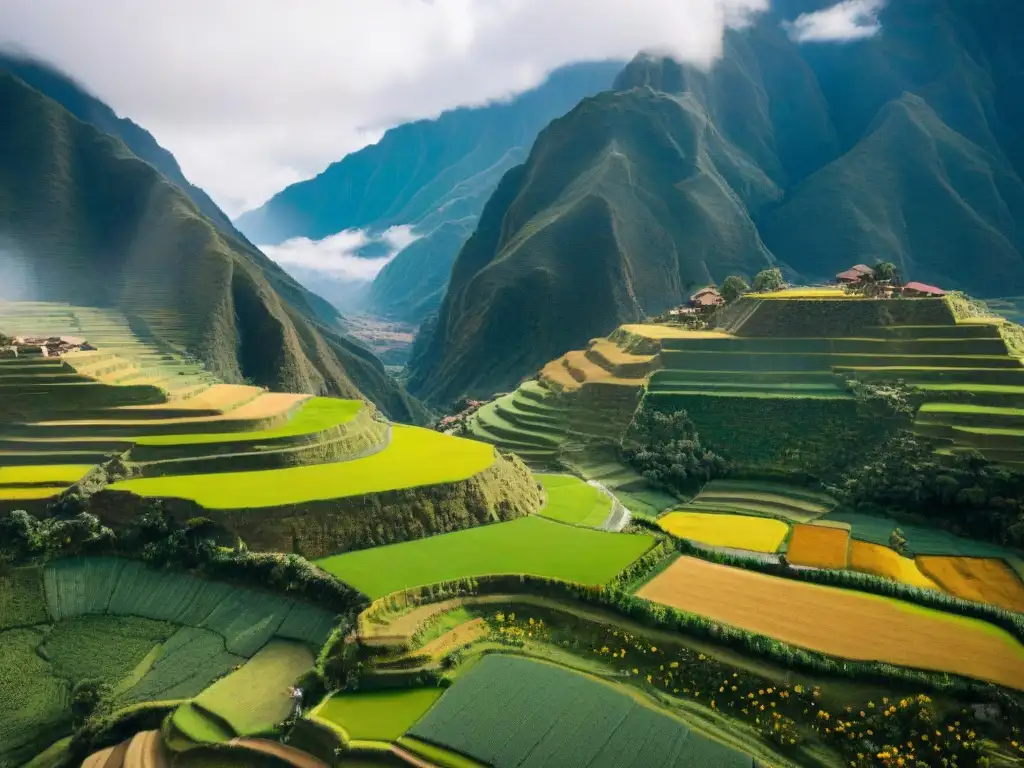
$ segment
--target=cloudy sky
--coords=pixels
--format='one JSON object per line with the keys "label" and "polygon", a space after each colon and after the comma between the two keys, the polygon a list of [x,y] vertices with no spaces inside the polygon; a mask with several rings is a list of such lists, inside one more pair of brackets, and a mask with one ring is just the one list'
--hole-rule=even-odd
{"label": "cloudy sky", "polygon": [[[0,4],[0,45],[14,46],[52,62],[74,76],[119,112],[144,126],[177,157],[186,175],[209,193],[232,216],[257,205],[289,183],[314,175],[332,161],[378,138],[385,129],[407,119],[432,116],[445,109],[503,98],[538,84],[549,70],[573,61],[631,57],[640,49],[670,51],[683,60],[709,66],[718,54],[724,28],[742,24],[769,5],[769,0],[292,0],[3,0]],[[846,0],[830,10],[795,19],[788,28],[794,39],[815,41],[852,39],[875,33],[879,0]]]}

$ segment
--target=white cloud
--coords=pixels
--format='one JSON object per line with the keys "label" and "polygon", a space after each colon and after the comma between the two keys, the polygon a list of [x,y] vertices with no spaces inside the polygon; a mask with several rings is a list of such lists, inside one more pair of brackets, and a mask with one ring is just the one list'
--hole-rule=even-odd
{"label": "white cloud", "polygon": [[682,60],[708,66],[719,55],[724,28],[745,23],[753,13],[767,9],[768,0],[306,0],[287,4],[277,0],[6,0],[0,4],[0,41],[17,44],[73,74],[117,110],[150,130],[178,159],[190,180],[203,187],[232,215],[258,204],[288,183],[313,175],[344,154],[376,139],[384,129],[407,119],[433,116],[453,106],[485,103],[536,86],[550,70],[574,61],[632,57],[639,49],[669,50]]}
{"label": "white cloud", "polygon": [[[417,239],[409,226],[392,227],[376,237],[372,237],[362,230],[346,230],[318,241],[314,241],[304,237],[294,238],[276,246],[262,245],[261,250],[287,270],[294,270],[304,276],[314,273],[336,282],[369,282],[404,248]],[[369,258],[358,255],[358,251],[374,242],[383,247],[386,255]],[[311,289],[316,290],[316,285],[307,285]]]}
{"label": "white cloud", "polygon": [[819,11],[802,14],[793,21],[782,24],[792,39],[798,42],[840,42],[861,39],[874,36],[882,29],[878,16],[887,0],[844,0],[835,5]]}

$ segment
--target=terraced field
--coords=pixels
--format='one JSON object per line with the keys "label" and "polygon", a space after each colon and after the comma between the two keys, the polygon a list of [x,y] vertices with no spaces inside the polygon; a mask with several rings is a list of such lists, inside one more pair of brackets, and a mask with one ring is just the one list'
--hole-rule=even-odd
{"label": "terraced field", "polygon": [[[109,685],[108,701],[114,708],[145,701],[173,700],[198,696],[211,682],[251,658],[264,658],[263,648],[294,647],[298,661],[275,679],[265,668],[256,677],[278,696],[297,675],[312,665],[313,649],[319,649],[335,623],[334,615],[313,605],[220,582],[204,581],[183,572],[152,571],[138,562],[107,558],[61,560],[42,568],[19,568],[2,577],[4,598],[0,602],[0,650],[5,661],[0,690],[0,760],[19,765],[71,729],[71,686],[90,679]],[[252,705],[252,680],[231,696],[241,711],[255,718],[264,710]],[[260,702],[273,702],[275,697],[259,695]],[[286,669],[275,661],[274,669]],[[263,719],[276,717],[277,710]]]}
{"label": "terraced field", "polygon": [[803,647],[850,659],[886,661],[893,664],[965,675],[1024,691],[1024,647],[1008,633],[986,623],[867,594],[804,583],[682,557],[638,591],[639,596]]}
{"label": "terraced field", "polygon": [[377,598],[405,588],[474,576],[522,573],[590,584],[605,584],[655,543],[651,536],[607,533],[558,523],[536,517],[528,517],[505,523],[494,524],[393,545],[347,553],[318,560],[319,566],[373,598]]}
{"label": "terraced field", "polygon": [[679,509],[684,511],[703,512],[719,512],[775,518],[796,523],[805,523],[825,515],[837,502],[825,493],[781,483],[729,480],[716,480],[707,483],[693,500]]}

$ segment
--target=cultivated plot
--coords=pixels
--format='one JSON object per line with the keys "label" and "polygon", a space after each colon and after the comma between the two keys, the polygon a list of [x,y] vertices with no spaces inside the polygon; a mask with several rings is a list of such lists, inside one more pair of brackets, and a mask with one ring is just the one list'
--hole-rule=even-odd
{"label": "cultivated plot", "polygon": [[504,523],[499,523],[392,545],[342,554],[316,561],[319,566],[373,598],[406,588],[449,580],[493,574],[526,574],[590,584],[604,584],[651,547],[655,541],[650,536],[609,533],[561,524],[537,517],[526,517]]}
{"label": "cultivated plot", "polygon": [[957,674],[1024,690],[1024,647],[1006,631],[976,619],[971,619],[869,594],[806,583],[682,557],[638,591],[640,597],[705,616],[739,628],[773,637],[790,644],[847,659],[885,662],[897,665]]}
{"label": "cultivated plot", "polygon": [[711,546],[747,550],[765,553],[774,553],[779,549],[789,530],[789,526],[778,520],[740,515],[678,511],[666,514],[657,521],[663,530],[675,536]]}
{"label": "cultivated plot", "polygon": [[342,729],[351,740],[395,741],[401,736],[430,709],[442,694],[442,689],[434,687],[391,690],[339,692],[327,699],[314,711],[314,715]]}
{"label": "cultivated plot", "polygon": [[547,500],[540,512],[542,516],[561,522],[597,528],[604,523],[613,508],[611,498],[597,488],[571,475],[556,475],[536,474],[535,477],[541,482],[547,495]]}
{"label": "cultivated plot", "polygon": [[751,768],[752,757],[689,729],[683,722],[647,706],[608,683],[546,663],[511,656],[493,655],[484,658],[455,684],[410,731],[410,735],[466,755],[493,768],[553,768],[570,765],[585,768],[618,768],[625,765],[653,768],[712,766],[723,768]]}

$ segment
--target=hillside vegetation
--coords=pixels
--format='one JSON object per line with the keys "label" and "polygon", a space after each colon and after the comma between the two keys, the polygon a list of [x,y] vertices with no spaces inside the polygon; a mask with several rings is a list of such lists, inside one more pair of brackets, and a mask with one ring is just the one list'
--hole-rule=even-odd
{"label": "hillside vegetation", "polygon": [[[1024,121],[1012,95],[1019,92],[1020,48],[1010,25],[992,24],[992,8],[1014,13],[1009,3],[970,4],[956,0],[926,0],[918,3],[889,3],[880,13],[884,34],[846,46],[796,45],[779,26],[782,16],[770,12],[748,29],[726,33],[723,57],[707,72],[664,59],[640,55],[618,76],[612,91],[592,96],[541,132],[526,162],[506,174],[457,260],[436,324],[424,328],[411,361],[410,391],[444,405],[462,395],[484,396],[511,386],[538,366],[595,336],[684,302],[695,289],[737,273],[749,279],[766,264],[778,264],[789,279],[820,280],[869,258],[888,260],[914,279],[983,296],[1010,296],[1024,289],[1024,242],[1016,223],[1024,219],[1024,188],[1019,140]],[[808,3],[791,3],[794,14],[807,9]]]}
{"label": "hillside vegetation", "polygon": [[[421,408],[390,380],[378,360],[324,323],[323,302],[300,287],[255,248],[224,234],[197,210],[193,202],[148,164],[131,154],[122,142],[82,122],[54,102],[7,73],[0,73],[0,106],[13,118],[0,125],[0,233],[4,238],[5,280],[0,297],[119,309],[133,331],[195,357],[211,373],[230,383],[250,382],[279,390],[352,397],[367,396],[390,415],[414,421],[421,419]],[[50,330],[77,336],[74,328],[50,317],[18,317],[7,333],[44,333],[34,322],[46,321]]]}

